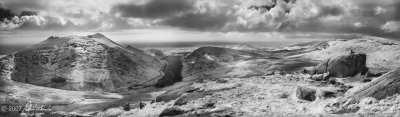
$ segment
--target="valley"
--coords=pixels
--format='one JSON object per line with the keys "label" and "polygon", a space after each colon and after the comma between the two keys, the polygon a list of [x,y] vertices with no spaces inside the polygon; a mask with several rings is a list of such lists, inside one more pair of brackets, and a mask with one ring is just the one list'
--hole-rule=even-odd
{"label": "valley", "polygon": [[[23,105],[30,101],[47,106],[51,111],[41,115],[58,116],[120,116],[124,117],[137,116],[143,117],[160,116],[305,116],[344,116],[367,115],[393,113],[400,109],[396,106],[398,97],[398,68],[400,57],[400,49],[399,42],[382,38],[367,36],[363,36],[353,39],[342,39],[310,42],[289,45],[277,48],[260,47],[249,45],[231,45],[203,46],[152,48],[139,49],[132,46],[123,47],[101,34],[85,36],[51,37],[40,43],[1,58],[0,64],[1,76],[0,101],[11,105]],[[8,116],[21,114],[14,112],[6,113],[2,112],[1,116]]]}

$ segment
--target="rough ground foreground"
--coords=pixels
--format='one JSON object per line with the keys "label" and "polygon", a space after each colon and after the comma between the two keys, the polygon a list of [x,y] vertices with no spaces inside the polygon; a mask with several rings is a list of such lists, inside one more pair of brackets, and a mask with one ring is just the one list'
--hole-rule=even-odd
{"label": "rough ground foreground", "polygon": [[[168,93],[169,100],[161,101],[156,101],[156,103],[146,102],[146,106],[141,109],[137,108],[127,111],[123,111],[119,108],[114,108],[98,114],[101,115],[108,115],[114,112],[114,115],[125,116],[162,116],[166,115],[171,116],[274,116],[378,116],[399,116],[400,106],[399,107],[400,96],[389,89],[385,90],[385,85],[380,85],[387,94],[391,94],[380,98],[373,98],[374,96],[364,91],[383,91],[380,89],[371,89],[371,86],[376,87],[374,83],[386,76],[397,76],[386,74],[380,77],[374,73],[386,72],[394,68],[399,65],[399,46],[398,42],[372,37],[360,37],[360,39],[348,40],[338,40],[293,46],[284,50],[276,50],[279,60],[302,60],[307,59],[322,62],[327,59],[349,54],[351,50],[357,53],[365,53],[367,59],[362,59],[370,72],[375,75],[368,76],[356,74],[344,77],[339,75],[331,78],[333,80],[323,81],[317,81],[310,79],[311,75],[303,74],[295,72],[283,74],[282,72],[270,72],[274,69],[264,69],[265,75],[237,78],[236,77],[205,80],[198,81],[190,86],[192,90],[188,91],[178,91],[183,96],[173,96]],[[303,97],[298,93],[303,93],[300,88],[309,88],[313,93],[307,94]],[[355,96],[359,98],[355,101],[342,104],[343,100],[348,101],[348,98]],[[261,65],[260,63],[247,61],[245,66],[256,64]],[[384,80],[384,84],[389,82],[398,80]],[[364,72],[365,70],[362,66],[360,71]],[[314,98],[306,97],[311,94]],[[209,54],[210,58],[216,57]],[[160,92],[162,98],[164,92]],[[277,65],[277,63],[268,63],[270,64]],[[360,93],[350,93],[352,92],[362,92]],[[390,77],[395,79],[398,77]]]}
{"label": "rough ground foreground", "polygon": [[[105,116],[116,115],[124,117],[137,116],[158,116],[164,114],[170,109],[175,110],[175,113],[168,113],[165,115],[188,116],[350,116],[372,116],[376,115],[397,116],[400,110],[400,95],[396,94],[379,100],[371,97],[366,97],[355,103],[351,104],[344,109],[337,111],[332,111],[332,109],[338,109],[330,106],[346,98],[347,93],[341,92],[343,89],[337,86],[329,84],[317,82],[312,82],[304,81],[310,76],[305,74],[293,74],[281,75],[277,74],[268,76],[245,78],[247,79],[225,78],[218,80],[206,80],[202,82],[198,82],[191,85],[197,91],[184,93],[180,98],[176,98],[172,100],[164,101],[153,103],[150,101],[145,101],[146,105],[143,109],[135,108],[125,112],[122,108],[112,108],[97,114],[100,116]],[[297,97],[297,91],[298,87],[307,87],[316,90],[315,100],[311,101],[304,100]],[[210,91],[213,93],[201,93]],[[325,92],[335,92],[331,94]],[[187,101],[182,104],[182,100]],[[163,92],[157,93],[162,94]]]}

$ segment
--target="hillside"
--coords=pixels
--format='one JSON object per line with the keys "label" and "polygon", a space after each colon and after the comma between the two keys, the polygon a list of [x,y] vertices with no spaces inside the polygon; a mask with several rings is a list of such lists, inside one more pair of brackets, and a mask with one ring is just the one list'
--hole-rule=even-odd
{"label": "hillside", "polygon": [[[377,37],[367,36],[361,36],[357,39],[343,40],[340,39],[336,40],[323,42],[325,46],[322,48],[306,53],[299,55],[294,56],[299,57],[320,61],[337,56],[350,53],[351,50],[357,53],[366,53],[367,57],[366,63],[369,68],[380,71],[382,70],[387,71],[396,68],[400,66],[400,42],[393,40],[386,39]],[[316,44],[305,44],[297,47],[306,47],[304,48],[319,47],[320,43]]]}
{"label": "hillside", "polygon": [[[184,78],[184,80],[188,80],[201,79],[205,77],[210,78],[215,78],[224,77],[235,68],[235,65],[247,60],[253,60],[262,57],[262,55],[255,53],[244,51],[231,49],[227,48],[217,47],[202,47],[198,49],[197,49],[183,59],[184,66],[183,68],[182,75]],[[238,66],[241,67],[245,67],[243,66]]]}
{"label": "hillside", "polygon": [[[384,115],[393,116],[398,110],[399,95],[397,89],[398,70],[394,69],[390,72],[381,74],[363,73],[367,70],[371,72],[377,70],[384,71],[391,70],[399,64],[400,58],[396,57],[400,51],[397,46],[398,42],[391,40],[365,36],[354,39],[342,40],[343,39],[303,43],[273,50],[261,50],[245,51],[216,47],[201,47],[183,58],[183,76],[184,82],[194,81],[195,82],[184,87],[182,82],[170,87],[168,92],[160,91],[155,102],[143,102],[147,105],[141,109],[137,108],[126,111],[121,111],[117,107],[99,113],[99,115],[138,116],[162,116],[166,115],[177,116],[252,116],[365,116]],[[317,70],[316,74],[303,73],[303,70],[309,67],[326,70]],[[332,72],[329,77],[325,77],[326,72]],[[315,77],[324,77],[316,81]],[[375,99],[367,96],[380,97]],[[350,54],[350,49],[356,52]]]}
{"label": "hillside", "polygon": [[[51,37],[46,40],[10,55],[3,59],[1,72],[3,73],[2,78],[7,78],[16,81],[41,86],[70,90],[92,90],[111,91],[121,87],[135,85],[144,83],[150,80],[160,78],[163,74],[159,71],[162,69],[163,63],[158,59],[149,55],[142,53],[139,51],[132,51],[137,49],[127,49],[122,47],[101,34],[96,34],[83,37],[78,36],[58,37]],[[150,84],[154,84],[157,80],[147,83]]]}
{"label": "hillside", "polygon": [[82,37],[74,36],[58,38],[52,37],[38,44],[0,59],[0,66],[2,75],[0,81],[0,102],[23,103],[29,100],[55,105],[52,109],[58,114],[67,115],[140,117],[173,116],[204,116],[208,117],[231,116],[237,117],[246,116],[372,116],[398,112],[400,99],[399,88],[399,55],[400,51],[399,42],[382,38],[363,36],[353,39],[345,39],[330,40],[301,43],[281,48],[258,48],[250,45],[245,48],[240,45],[230,48],[206,46],[197,48],[191,47],[182,53],[183,48],[176,49],[168,47],[169,53],[159,50],[145,51],[129,46],[124,48],[100,34]]}

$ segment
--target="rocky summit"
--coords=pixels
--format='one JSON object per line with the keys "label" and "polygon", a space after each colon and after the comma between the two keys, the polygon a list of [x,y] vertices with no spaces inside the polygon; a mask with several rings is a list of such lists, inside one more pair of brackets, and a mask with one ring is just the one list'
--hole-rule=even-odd
{"label": "rocky summit", "polygon": [[159,59],[143,53],[137,49],[130,47],[127,49],[117,44],[101,34],[98,33],[93,35],[85,36],[51,37],[46,40],[15,53],[9,55],[1,60],[1,68],[2,78],[10,79],[19,82],[60,89],[73,90],[88,90],[92,91],[96,90],[107,91],[112,91],[118,88],[146,83],[147,86],[157,82],[157,79],[161,78],[163,74],[161,70],[164,65]]}

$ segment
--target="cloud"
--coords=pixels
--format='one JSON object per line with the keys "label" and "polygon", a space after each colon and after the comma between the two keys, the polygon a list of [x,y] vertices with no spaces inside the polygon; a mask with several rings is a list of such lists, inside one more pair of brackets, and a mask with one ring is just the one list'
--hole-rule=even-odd
{"label": "cloud", "polygon": [[[1,3],[4,7],[4,9],[8,9],[13,14],[6,17],[15,18],[12,21],[10,18],[6,21],[1,22],[1,30],[82,30],[89,31],[110,30],[108,31],[127,29],[127,27],[132,28],[128,23],[128,19],[120,17],[110,13],[112,6],[123,2],[126,0],[115,0],[111,1],[105,0],[87,0],[83,1],[79,0],[34,0],[36,1],[28,0],[5,0]],[[39,18],[41,23],[36,23],[40,21]]]}
{"label": "cloud", "polygon": [[176,27],[179,27],[191,29],[204,30],[208,29],[212,30],[214,29],[218,29],[225,26],[226,23],[233,18],[224,14],[220,14],[202,13],[189,13],[191,14],[187,14],[177,17],[170,18],[162,21],[160,24],[165,25]]}
{"label": "cloud", "polygon": [[38,14],[34,11],[22,11],[20,14],[20,16],[33,16]]}
{"label": "cloud", "polygon": [[9,19],[15,16],[16,15],[12,13],[11,10],[3,8],[0,7],[0,21],[4,20],[5,19]]}
{"label": "cloud", "polygon": [[10,30],[14,29],[19,28],[22,26],[25,27],[29,27],[33,25],[38,26],[43,25],[44,21],[44,18],[39,16],[23,16],[19,17],[17,16],[13,16],[15,17],[5,19],[1,22],[0,23],[0,29],[5,30]]}
{"label": "cloud", "polygon": [[389,36],[400,37],[400,34],[395,33],[396,22],[400,21],[400,1],[396,0],[303,0],[111,0],[36,0],[3,0],[0,4],[0,25],[2,30],[61,30],[112,31],[147,27],[165,27],[180,28],[184,30],[191,30],[219,32],[286,32],[303,33],[310,32],[333,33],[359,33],[380,36]]}
{"label": "cloud", "polygon": [[381,29],[388,33],[400,33],[400,21],[391,21],[387,22],[383,25],[382,24]]}
{"label": "cloud", "polygon": [[219,31],[230,30],[228,29],[227,28],[227,24],[231,22],[236,20],[235,11],[235,9],[231,6],[234,6],[235,1],[227,2],[227,0],[200,0],[193,4],[192,5],[192,9],[186,11],[178,15],[170,16],[160,20],[157,24],[175,27],[179,27],[187,29],[201,30],[212,31]]}
{"label": "cloud", "polygon": [[136,2],[134,2],[127,4],[121,4],[114,6],[114,10],[115,10],[120,13],[124,17],[148,18],[161,18],[168,17],[172,15],[176,15],[185,11],[193,9],[192,3],[193,5],[194,1],[190,0],[151,0],[143,4],[136,4]]}

